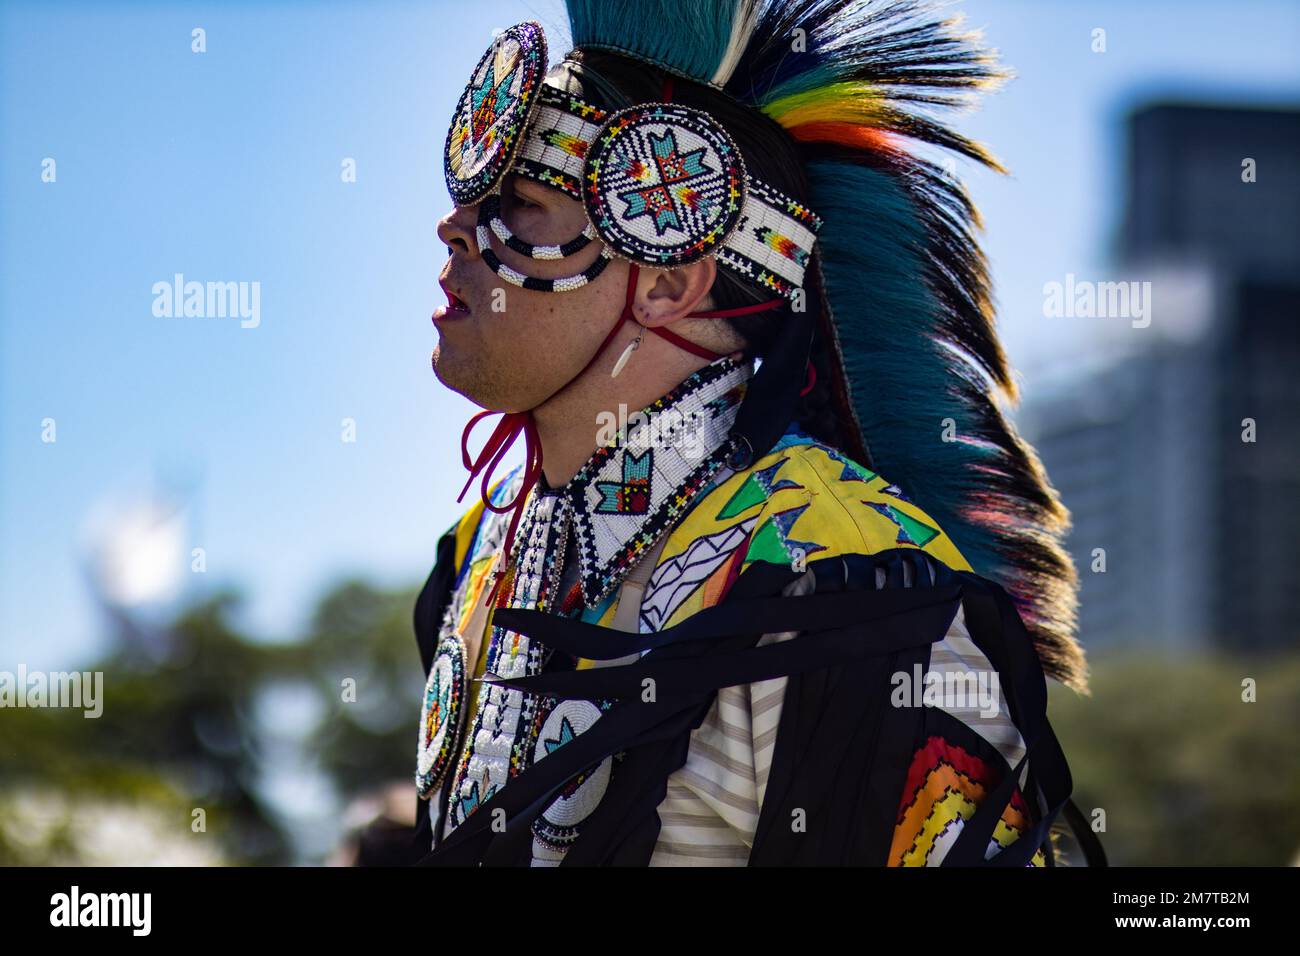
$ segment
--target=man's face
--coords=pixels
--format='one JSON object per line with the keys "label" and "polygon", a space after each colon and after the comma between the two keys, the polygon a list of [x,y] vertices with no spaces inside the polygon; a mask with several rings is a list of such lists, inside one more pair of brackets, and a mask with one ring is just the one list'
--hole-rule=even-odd
{"label": "man's face", "polygon": [[[622,311],[629,265],[615,258],[595,281],[570,292],[542,292],[522,289],[499,278],[482,260],[475,236],[479,206],[457,207],[438,223],[438,236],[449,247],[450,257],[439,275],[448,303],[433,314],[440,337],[431,359],[439,381],[485,408],[516,413],[537,406],[579,374]],[[501,219],[520,240],[537,245],[559,245],[576,237],[588,223],[583,204],[554,189],[512,174],[501,183]],[[523,274],[547,279],[577,275],[597,259],[603,244],[595,240],[576,254],[560,260],[533,260],[506,247],[492,236],[492,249],[505,265]]]}

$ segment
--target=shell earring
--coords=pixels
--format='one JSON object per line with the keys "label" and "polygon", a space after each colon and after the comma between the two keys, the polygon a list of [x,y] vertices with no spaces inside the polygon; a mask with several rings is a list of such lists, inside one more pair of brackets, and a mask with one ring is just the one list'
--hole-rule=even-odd
{"label": "shell earring", "polygon": [[646,327],[642,326],[638,332],[637,336],[624,350],[615,364],[611,372],[611,377],[617,377],[625,367],[633,352],[637,350],[641,344]]}

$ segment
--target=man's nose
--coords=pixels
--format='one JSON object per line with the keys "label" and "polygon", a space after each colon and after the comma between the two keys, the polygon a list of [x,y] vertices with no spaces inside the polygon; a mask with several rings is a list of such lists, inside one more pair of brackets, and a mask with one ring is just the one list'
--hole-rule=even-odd
{"label": "man's nose", "polygon": [[437,227],[437,233],[441,241],[450,248],[472,259],[478,258],[479,252],[476,237],[476,229],[478,205],[471,206],[456,206],[439,220]]}

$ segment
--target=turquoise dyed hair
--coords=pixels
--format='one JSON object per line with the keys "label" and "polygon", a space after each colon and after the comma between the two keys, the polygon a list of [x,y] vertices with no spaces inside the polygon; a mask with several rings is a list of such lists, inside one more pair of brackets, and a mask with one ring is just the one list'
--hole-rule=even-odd
{"label": "turquoise dyed hair", "polygon": [[567,5],[574,48],[597,48],[621,52],[650,61],[672,72],[702,82],[709,82],[722,61],[730,43],[734,23],[742,5],[735,0],[641,0],[629,4],[608,0],[568,0]]}
{"label": "turquoise dyed hair", "polygon": [[983,260],[972,246],[963,249],[966,229],[957,229],[932,196],[920,203],[917,189],[943,189],[920,172],[831,161],[807,163],[811,205],[825,219],[819,242],[824,288],[850,405],[873,469],[898,486],[946,532],[977,573],[1002,584],[1012,594],[1038,642],[1040,654],[1062,679],[1082,683],[1082,656],[1072,638],[1075,573],[1057,538],[1069,522],[1031,447],[1021,440],[998,406],[999,380],[1009,373],[993,332]]}
{"label": "turquoise dyed hair", "polygon": [[[978,469],[997,465],[998,448],[971,438],[973,407],[980,397],[959,383],[971,373],[970,364],[932,334],[938,304],[925,282],[927,235],[910,196],[890,175],[877,170],[830,162],[808,164],[813,205],[826,220],[820,240],[826,295],[832,312],[855,415],[874,468],[907,491],[940,524],[976,570],[986,574],[1003,570],[992,535],[964,520],[957,505],[986,490]],[[942,440],[949,422],[956,441]]]}

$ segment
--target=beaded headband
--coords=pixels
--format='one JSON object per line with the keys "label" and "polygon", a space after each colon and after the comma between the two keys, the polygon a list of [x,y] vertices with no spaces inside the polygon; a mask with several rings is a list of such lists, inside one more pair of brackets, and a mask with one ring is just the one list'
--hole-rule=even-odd
{"label": "beaded headband", "polygon": [[[458,206],[479,203],[478,242],[484,261],[503,279],[525,288],[558,292],[578,288],[598,276],[613,255],[648,268],[671,269],[710,257],[750,283],[790,299],[801,287],[821,221],[811,210],[746,172],[742,156],[728,132],[706,112],[672,103],[646,103],[612,114],[541,82],[546,68],[546,40],[540,24],[529,21],[502,32],[481,59],[461,97],[448,136],[444,166],[449,191]],[[497,193],[503,178],[510,171],[561,191],[584,204],[590,224],[578,237],[559,245],[531,245],[514,236],[500,217]],[[537,259],[562,259],[584,248],[595,237],[605,243],[600,258],[583,272],[561,279],[536,279],[509,268],[490,250],[491,235],[516,252]]]}

